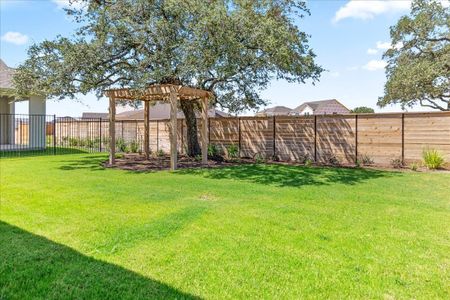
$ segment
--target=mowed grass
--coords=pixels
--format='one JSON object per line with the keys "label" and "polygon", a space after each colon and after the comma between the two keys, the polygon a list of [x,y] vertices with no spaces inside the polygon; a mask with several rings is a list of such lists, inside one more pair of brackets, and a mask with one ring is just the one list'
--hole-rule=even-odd
{"label": "mowed grass", "polygon": [[174,173],[167,172],[139,173],[103,168],[99,165],[107,156],[100,154],[71,155],[0,159],[1,200],[0,209],[0,299],[42,298],[49,299],[74,298],[81,299],[196,298],[229,299],[266,298],[327,298],[448,299],[450,291],[450,173],[406,173],[351,169],[314,168],[274,165],[250,165],[210,170],[181,170]]}

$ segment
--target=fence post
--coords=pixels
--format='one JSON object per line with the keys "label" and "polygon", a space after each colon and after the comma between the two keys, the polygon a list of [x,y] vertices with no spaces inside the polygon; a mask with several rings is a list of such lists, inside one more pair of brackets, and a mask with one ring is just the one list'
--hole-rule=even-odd
{"label": "fence post", "polygon": [[317,164],[317,115],[314,115],[314,160]]}
{"label": "fence post", "polygon": [[184,151],[184,137],[183,139],[184,135],[184,119],[181,119],[181,148],[180,153],[183,153]]}
{"label": "fence post", "polygon": [[402,112],[401,121],[401,127],[402,131],[401,140],[401,145],[402,149],[401,150],[401,154],[402,164],[404,164],[404,118],[405,114],[403,113]]}
{"label": "fence post", "polygon": [[52,131],[53,135],[53,154],[56,155],[56,116],[54,113],[53,118],[53,133]]}
{"label": "fence post", "polygon": [[276,118],[274,114],[272,122],[273,128],[273,154],[272,159],[275,160],[276,160],[276,128],[275,130],[276,124]]}
{"label": "fence post", "polygon": [[156,146],[158,152],[159,150],[159,120],[157,120],[156,123],[157,127],[156,134]]}
{"label": "fence post", "polygon": [[356,114],[355,117],[355,164],[359,163],[358,162],[358,114]]}
{"label": "fence post", "polygon": [[99,151],[102,152],[102,118],[99,118]]}
{"label": "fence post", "polygon": [[241,119],[242,118],[238,117],[238,145],[239,153],[239,157],[241,157]]}

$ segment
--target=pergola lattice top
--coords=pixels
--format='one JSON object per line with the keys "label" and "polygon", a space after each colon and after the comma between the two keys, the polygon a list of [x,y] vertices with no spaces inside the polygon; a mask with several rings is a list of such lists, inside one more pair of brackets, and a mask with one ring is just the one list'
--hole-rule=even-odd
{"label": "pergola lattice top", "polygon": [[126,88],[118,89],[114,89],[106,90],[105,93],[106,96],[114,98],[117,100],[135,100],[148,101],[169,100],[170,94],[175,92],[177,95],[177,99],[181,101],[186,100],[197,100],[212,97],[212,93],[208,91],[190,87],[186,86],[171,84],[159,84],[157,85],[152,85],[147,88],[143,91],[127,89]]}

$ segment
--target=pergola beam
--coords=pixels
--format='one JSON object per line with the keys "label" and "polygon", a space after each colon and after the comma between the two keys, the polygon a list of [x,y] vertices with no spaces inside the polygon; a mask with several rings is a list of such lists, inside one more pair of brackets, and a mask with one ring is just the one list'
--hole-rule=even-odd
{"label": "pergola beam", "polygon": [[148,101],[144,101],[144,149],[145,159],[148,160],[149,158],[150,153],[149,140],[150,131],[149,128],[149,118],[150,102]]}
{"label": "pergola beam", "polygon": [[172,170],[176,170],[177,166],[177,160],[178,156],[177,151],[177,104],[178,94],[177,92],[174,88],[170,93],[170,134],[170,150],[171,154],[170,161],[170,169]]}
{"label": "pergola beam", "polygon": [[201,147],[202,157],[202,164],[207,165],[208,161],[207,155],[208,149],[208,145],[209,141],[208,140],[209,135],[208,130],[208,99],[209,98],[205,97],[202,100],[202,143]]}
{"label": "pergola beam", "polygon": [[115,149],[116,145],[115,132],[115,124],[116,106],[115,99],[113,96],[109,98],[109,125],[110,145],[109,165],[114,165],[115,163]]}

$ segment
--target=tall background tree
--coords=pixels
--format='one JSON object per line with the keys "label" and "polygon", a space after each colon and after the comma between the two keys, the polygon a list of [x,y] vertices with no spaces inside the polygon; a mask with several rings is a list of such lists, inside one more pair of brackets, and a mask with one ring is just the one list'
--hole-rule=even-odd
{"label": "tall background tree", "polygon": [[382,107],[391,104],[401,104],[402,108],[411,107],[417,104],[429,108],[441,110],[450,110],[450,7],[444,7],[439,1],[425,0],[417,0],[412,3],[410,16],[403,16],[395,26],[391,27],[390,33],[393,47],[385,52],[384,57],[388,63],[386,68],[387,80],[384,90],[386,95],[379,98],[378,105]]}
{"label": "tall background tree", "polygon": [[373,109],[369,107],[361,106],[362,107],[357,107],[351,110],[352,113],[374,113],[374,109]]}
{"label": "tall background tree", "polygon": [[[95,92],[100,96],[105,89],[123,87],[139,90],[156,83],[171,83],[187,85],[212,91],[215,96],[213,103],[234,113],[249,109],[255,109],[267,102],[258,95],[262,89],[266,88],[272,79],[283,79],[290,82],[303,83],[308,79],[317,81],[323,69],[314,62],[315,56],[308,44],[308,36],[297,27],[294,21],[309,13],[304,1],[288,0],[227,0],[219,1],[187,0],[183,1],[173,0],[158,1],[154,0],[85,0],[83,9],[68,9],[67,13],[79,23],[79,29],[70,37],[60,37],[34,45],[29,50],[29,58],[19,67],[15,77],[15,85],[20,95],[41,91],[48,97],[73,98],[79,93]],[[181,108],[186,116],[188,155],[197,155],[200,151],[197,136],[196,116],[197,102],[183,101]]]}

